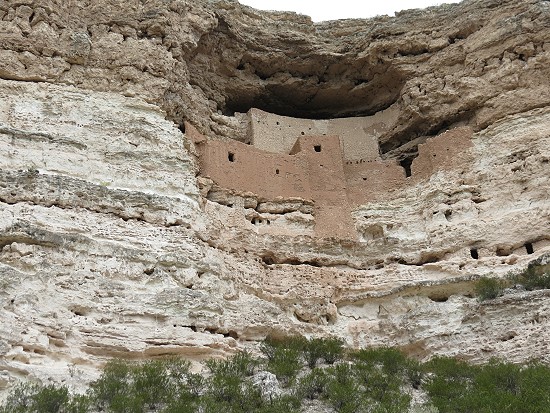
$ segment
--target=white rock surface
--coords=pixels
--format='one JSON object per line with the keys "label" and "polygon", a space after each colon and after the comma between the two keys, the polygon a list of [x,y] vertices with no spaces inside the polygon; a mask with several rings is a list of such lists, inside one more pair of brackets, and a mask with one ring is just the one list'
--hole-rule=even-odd
{"label": "white rock surface", "polygon": [[[247,220],[247,207],[230,208],[202,198],[198,187],[196,159],[188,153],[186,137],[156,107],[138,99],[50,84],[1,80],[0,85],[0,365],[0,385],[4,390],[19,379],[65,382],[78,391],[98,374],[98,368],[111,357],[143,358],[177,353],[198,362],[207,357],[228,355],[240,348],[252,348],[268,334],[339,335],[351,346],[397,345],[422,358],[444,353],[480,361],[495,356],[518,362],[534,357],[548,358],[550,292],[515,292],[481,305],[472,295],[472,281],[482,275],[502,276],[525,267],[530,261],[550,252],[549,147],[550,109],[537,109],[507,117],[474,136],[468,163],[421,180],[412,180],[409,188],[355,210],[358,227],[379,226],[384,236],[362,243],[349,243],[259,230]],[[523,244],[532,243],[535,253],[528,256]],[[471,259],[470,248],[478,248],[480,259]]]}

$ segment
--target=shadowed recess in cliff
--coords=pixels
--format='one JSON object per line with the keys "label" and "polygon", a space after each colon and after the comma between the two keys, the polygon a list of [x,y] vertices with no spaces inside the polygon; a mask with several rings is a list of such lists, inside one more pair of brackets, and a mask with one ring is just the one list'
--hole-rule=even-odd
{"label": "shadowed recess in cliff", "polygon": [[[216,103],[219,112],[232,117],[236,112],[245,113],[252,108],[258,108],[271,113],[299,118],[322,119],[371,115],[390,106],[397,101],[406,80],[405,75],[393,65],[391,60],[385,59],[358,58],[354,55],[335,55],[313,52],[309,49],[304,49],[288,39],[278,38],[276,51],[261,53],[257,51],[258,45],[247,44],[251,39],[239,39],[230,26],[221,19],[218,26],[210,33],[202,37],[195,54],[189,62],[190,83],[199,87],[210,100]],[[231,82],[215,78],[231,76]],[[204,76],[206,70],[212,76]]]}
{"label": "shadowed recess in cliff", "polygon": [[[382,75],[376,76],[370,81],[358,79],[358,74],[346,73],[338,77],[312,81],[308,74],[301,74],[295,77],[287,73],[280,73],[262,81],[260,90],[251,90],[245,87],[241,88],[232,85],[226,90],[227,96],[225,102],[221,105],[224,113],[231,116],[236,112],[244,113],[253,108],[258,108],[271,113],[298,118],[317,119],[326,119],[372,115],[379,111],[386,109],[396,102],[403,85],[403,80],[393,69],[389,69]],[[276,78],[282,74],[287,80],[280,82]]]}

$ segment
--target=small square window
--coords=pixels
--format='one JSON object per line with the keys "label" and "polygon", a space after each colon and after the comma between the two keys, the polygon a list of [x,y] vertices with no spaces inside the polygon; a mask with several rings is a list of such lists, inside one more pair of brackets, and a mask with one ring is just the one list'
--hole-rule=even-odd
{"label": "small square window", "polygon": [[314,148],[315,152],[321,152],[321,145],[315,145]]}

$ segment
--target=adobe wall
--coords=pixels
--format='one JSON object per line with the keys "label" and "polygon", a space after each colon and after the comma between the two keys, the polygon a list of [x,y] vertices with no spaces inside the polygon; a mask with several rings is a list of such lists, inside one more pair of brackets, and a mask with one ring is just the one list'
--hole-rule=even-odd
{"label": "adobe wall", "polygon": [[318,136],[301,135],[293,141],[292,147],[284,154],[265,151],[237,141],[208,140],[190,125],[186,125],[186,134],[195,143],[200,159],[200,174],[211,179],[220,187],[242,193],[249,192],[266,199],[285,198],[300,198],[314,201],[315,235],[319,237],[334,237],[354,240],[357,236],[351,212],[353,208],[379,198],[417,180],[426,178],[439,169],[455,168],[467,164],[468,149],[471,145],[472,130],[466,127],[457,128],[427,140],[425,144],[419,145],[419,155],[412,163],[412,177],[406,178],[404,169],[393,160],[382,160],[378,156],[372,160],[344,160],[341,139],[337,136],[322,135]]}
{"label": "adobe wall", "polygon": [[443,133],[427,140],[424,144],[420,144],[418,148],[418,157],[413,160],[411,167],[412,177],[415,179],[421,179],[426,178],[433,174],[436,170],[445,169],[450,169],[469,164],[467,158],[469,153],[468,149],[472,146],[471,140],[473,133],[472,129],[468,127],[459,127]]}
{"label": "adobe wall", "polygon": [[261,151],[249,145],[234,141],[224,141],[203,139],[192,133],[192,138],[196,143],[200,158],[200,174],[211,179],[221,187],[239,192],[250,192],[267,199],[298,197],[315,201],[315,235],[321,237],[355,238],[356,234],[351,216],[351,207],[347,200],[345,177],[341,152],[340,139],[336,136],[301,136],[294,146],[293,155],[282,155]]}
{"label": "adobe wall", "polygon": [[339,136],[305,136],[299,138],[292,152],[306,161],[305,169],[309,179],[311,197],[315,200],[315,234],[319,237],[335,237],[345,239],[357,239],[354,223],[351,214],[351,207],[348,201],[345,175]]}
{"label": "adobe wall", "polygon": [[397,111],[391,108],[368,117],[341,118],[322,120],[301,119],[276,115],[253,108],[248,113],[250,120],[250,126],[249,139],[252,145],[258,149],[273,153],[288,154],[299,136],[322,136],[335,135],[339,136],[344,160],[374,160],[379,156],[378,137],[395,123],[397,118]]}
{"label": "adobe wall", "polygon": [[216,140],[209,140],[199,143],[198,148],[200,156],[200,174],[211,179],[221,187],[241,192],[251,192],[261,197],[272,199],[278,197],[300,197],[306,199],[311,199],[308,176],[305,170],[303,159],[289,155],[283,156],[259,151],[253,147],[236,141],[227,142]]}
{"label": "adobe wall", "polygon": [[379,160],[365,162],[359,161],[353,162],[348,160],[344,165],[345,178],[347,185],[347,194],[349,201],[352,205],[361,205],[367,202],[372,201],[386,194],[390,191],[404,186],[407,180],[404,169],[393,160]]}

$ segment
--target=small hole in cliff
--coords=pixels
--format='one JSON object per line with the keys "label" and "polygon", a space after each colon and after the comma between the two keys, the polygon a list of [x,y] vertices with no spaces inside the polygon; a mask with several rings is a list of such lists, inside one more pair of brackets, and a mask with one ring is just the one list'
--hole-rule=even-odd
{"label": "small hole in cliff", "polygon": [[229,329],[228,333],[222,335],[227,338],[228,337],[232,338],[236,340],[240,337],[239,336],[236,331],[230,330]]}
{"label": "small hole in cliff", "polygon": [[235,154],[231,152],[228,152],[228,161],[230,162],[234,162],[235,160]]}
{"label": "small hole in cliff", "polygon": [[411,167],[413,160],[412,158],[407,158],[400,161],[400,164],[403,168],[405,172],[406,177],[411,177],[412,174]]}
{"label": "small hole in cliff", "polygon": [[452,214],[452,210],[446,210],[444,214],[446,219],[448,220],[446,221],[450,221]]}
{"label": "small hole in cliff", "polygon": [[365,181],[368,179],[365,177],[362,178],[364,182]]}
{"label": "small hole in cliff", "polygon": [[507,332],[502,336],[498,339],[502,342],[508,341],[511,340],[517,336],[517,333],[515,332]]}
{"label": "small hole in cliff", "polygon": [[279,169],[275,169],[277,170],[275,171],[278,176],[280,172],[280,170]]}
{"label": "small hole in cliff", "polygon": [[276,125],[280,125],[280,122],[278,121],[276,121]]}
{"label": "small hole in cliff", "polygon": [[431,301],[438,302],[444,302],[448,301],[449,297],[445,295],[439,294],[435,294],[428,297]]}
{"label": "small hole in cliff", "polygon": [[314,148],[315,152],[321,152],[321,145],[315,145]]}
{"label": "small hole in cliff", "polygon": [[185,124],[183,123],[178,126],[180,127],[178,127],[181,132],[185,134]]}
{"label": "small hole in cliff", "polygon": [[478,250],[476,249],[470,249],[470,254],[473,259],[479,259],[479,257]]}
{"label": "small hole in cliff", "polygon": [[305,135],[305,131],[304,133],[302,130],[301,135]]}
{"label": "small hole in cliff", "polygon": [[149,269],[145,269],[144,272],[147,275],[152,275],[154,271],[154,268],[147,268]]}
{"label": "small hole in cliff", "polygon": [[262,259],[263,263],[267,265],[273,265],[275,262],[273,257],[271,256],[263,256]]}
{"label": "small hole in cliff", "polygon": [[525,246],[527,254],[532,254],[534,253],[534,249],[532,243],[526,243]]}
{"label": "small hole in cliff", "polygon": [[509,248],[499,247],[496,250],[496,255],[499,256],[507,256],[511,253]]}

